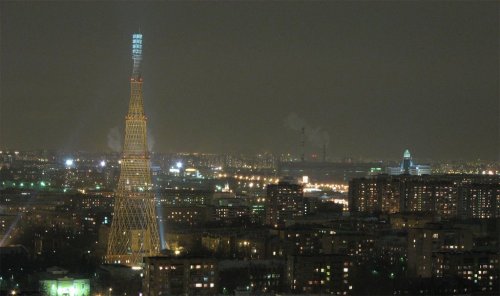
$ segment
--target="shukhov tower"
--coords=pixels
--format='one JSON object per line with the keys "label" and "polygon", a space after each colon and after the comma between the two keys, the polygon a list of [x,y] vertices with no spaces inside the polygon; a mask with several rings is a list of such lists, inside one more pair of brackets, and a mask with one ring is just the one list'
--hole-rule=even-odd
{"label": "shukhov tower", "polygon": [[121,264],[132,266],[140,266],[144,256],[157,255],[160,250],[159,235],[156,215],[154,194],[152,190],[151,170],[146,135],[146,125],[147,119],[144,112],[142,89],[143,81],[141,74],[142,48],[142,34],[133,34],[132,43],[132,49],[133,69],[130,81],[131,93],[128,112],[125,122],[125,135],[119,182],[115,198],[114,215],[110,231],[106,259],[106,263]]}

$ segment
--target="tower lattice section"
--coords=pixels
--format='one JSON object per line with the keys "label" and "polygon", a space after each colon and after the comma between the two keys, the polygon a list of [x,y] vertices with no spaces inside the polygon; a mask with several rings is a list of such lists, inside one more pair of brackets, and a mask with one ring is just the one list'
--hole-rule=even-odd
{"label": "tower lattice section", "polygon": [[121,264],[132,266],[141,266],[144,256],[153,256],[159,254],[160,246],[158,227],[156,215],[156,205],[152,183],[150,162],[147,144],[147,119],[144,112],[142,89],[143,81],[141,75],[142,47],[142,34],[133,34],[132,46],[133,71],[130,83],[131,94],[128,113],[126,117],[125,134],[120,176],[115,198],[114,215],[110,230],[106,258],[106,263]]}

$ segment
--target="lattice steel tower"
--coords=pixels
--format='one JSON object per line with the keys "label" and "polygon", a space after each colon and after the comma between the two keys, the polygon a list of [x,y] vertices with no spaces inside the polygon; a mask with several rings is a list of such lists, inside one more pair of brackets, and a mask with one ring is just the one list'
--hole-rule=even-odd
{"label": "lattice steel tower", "polygon": [[144,111],[142,90],[143,80],[141,74],[142,48],[142,34],[133,34],[132,45],[133,70],[130,82],[131,94],[128,113],[126,117],[125,134],[123,153],[121,161],[121,171],[117,190],[115,198],[114,215],[109,235],[107,254],[105,258],[105,263],[120,264],[131,266],[140,266],[144,256],[150,256],[157,255],[160,250],[159,236],[154,195],[152,185],[150,163],[146,135],[146,117]]}

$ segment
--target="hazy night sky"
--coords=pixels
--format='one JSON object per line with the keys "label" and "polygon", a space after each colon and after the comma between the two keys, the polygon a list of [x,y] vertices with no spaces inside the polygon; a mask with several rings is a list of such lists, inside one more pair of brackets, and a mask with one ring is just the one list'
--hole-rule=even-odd
{"label": "hazy night sky", "polygon": [[129,79],[132,63],[130,51],[131,34],[140,29],[144,36],[144,61],[143,66],[145,106],[154,143],[153,150],[163,152],[299,152],[300,126],[305,125],[309,133],[308,152],[321,151],[321,143],[329,137],[328,153],[330,157],[364,157],[399,158],[408,147],[417,159],[499,159],[499,4],[493,1],[366,2],[280,2],[103,2],[0,2],[1,119],[3,127],[0,146],[21,149],[49,148],[106,151],[123,126],[129,98]]}

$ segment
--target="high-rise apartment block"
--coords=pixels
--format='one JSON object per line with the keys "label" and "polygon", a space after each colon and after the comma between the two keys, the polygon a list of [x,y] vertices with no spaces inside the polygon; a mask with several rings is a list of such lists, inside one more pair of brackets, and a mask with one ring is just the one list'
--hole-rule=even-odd
{"label": "high-rise apartment block", "polygon": [[267,186],[266,209],[266,224],[275,227],[284,226],[286,222],[295,218],[307,215],[310,210],[309,204],[303,195],[303,187],[298,184],[294,184],[290,182],[281,181],[277,184],[270,184]]}
{"label": "high-rise apartment block", "polygon": [[351,212],[375,213],[380,212],[387,213],[410,212],[434,212],[443,217],[451,218],[455,217],[468,218],[491,218],[500,217],[500,176],[472,175],[430,175],[420,176],[404,175],[392,176],[383,174],[366,178],[352,179],[349,184],[349,206]]}

